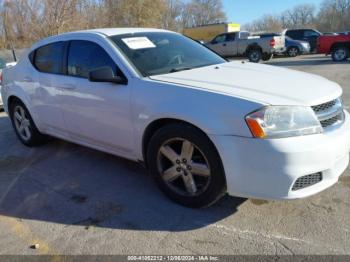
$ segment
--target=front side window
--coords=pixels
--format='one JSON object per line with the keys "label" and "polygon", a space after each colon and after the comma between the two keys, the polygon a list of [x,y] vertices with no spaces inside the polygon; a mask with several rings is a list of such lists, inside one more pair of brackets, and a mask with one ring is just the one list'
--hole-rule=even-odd
{"label": "front side window", "polygon": [[226,35],[220,35],[216,37],[213,41],[213,43],[221,43],[226,41]]}
{"label": "front side window", "polygon": [[146,32],[140,33],[118,35],[110,37],[119,49],[129,61],[131,65],[135,68],[144,76],[148,76],[171,73],[183,70],[187,70],[217,64],[225,63],[225,60],[207,48],[193,40],[176,33],[166,32]]}
{"label": "front side window", "polygon": [[65,43],[63,42],[57,42],[50,44],[40,47],[39,48],[35,50],[34,57],[34,66],[41,72],[56,74],[63,74],[63,70],[62,68],[63,62],[63,58]]}
{"label": "front side window", "polygon": [[68,75],[86,78],[88,78],[90,71],[103,67],[107,66],[113,69],[115,74],[117,74],[117,67],[115,63],[112,59],[102,47],[97,44],[93,42],[80,40],[75,40],[70,42],[69,50],[68,55]]}

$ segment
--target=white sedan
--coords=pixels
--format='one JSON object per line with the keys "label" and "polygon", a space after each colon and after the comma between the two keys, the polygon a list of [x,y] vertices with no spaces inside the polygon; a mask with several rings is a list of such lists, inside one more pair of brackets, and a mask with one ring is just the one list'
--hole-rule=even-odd
{"label": "white sedan", "polygon": [[318,76],[270,66],[240,62],[228,62],[198,43],[177,33],[163,30],[122,28],[124,29],[99,29],[62,34],[39,41],[22,58],[15,66],[5,69],[2,93],[5,109],[12,121],[15,132],[24,145],[33,146],[42,144],[48,135],[145,163],[163,192],[173,200],[191,207],[209,206],[227,192],[232,196],[251,197],[265,199],[293,199],[306,197],[321,191],[336,183],[348,165],[350,145],[350,116],[343,108],[341,99],[342,89],[335,83]]}

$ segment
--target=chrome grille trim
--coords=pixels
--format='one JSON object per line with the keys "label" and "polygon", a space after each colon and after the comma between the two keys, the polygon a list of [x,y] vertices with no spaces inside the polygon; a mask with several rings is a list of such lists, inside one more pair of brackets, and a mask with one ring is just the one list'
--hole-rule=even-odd
{"label": "chrome grille trim", "polygon": [[292,191],[294,191],[302,189],[316,184],[322,181],[322,173],[320,172],[318,173],[316,173],[300,177],[296,180],[292,188]]}
{"label": "chrome grille trim", "polygon": [[342,102],[340,98],[318,105],[312,107],[321,124],[324,129],[337,126],[343,123],[344,121],[344,112]]}

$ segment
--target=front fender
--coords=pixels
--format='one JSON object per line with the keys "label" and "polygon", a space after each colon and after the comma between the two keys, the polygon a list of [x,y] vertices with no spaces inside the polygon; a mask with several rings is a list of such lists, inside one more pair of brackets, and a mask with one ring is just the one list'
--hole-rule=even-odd
{"label": "front fender", "polygon": [[187,122],[197,127],[203,131],[208,135],[229,135],[251,137],[251,133],[245,122],[245,116],[249,113],[261,107],[260,104],[243,99],[223,94],[212,92],[207,90],[154,81],[143,81],[143,83],[134,85],[133,96],[132,115],[134,122],[136,143],[137,147],[136,152],[140,152],[139,150],[142,145],[142,138],[145,131],[150,124],[160,119],[172,119]]}

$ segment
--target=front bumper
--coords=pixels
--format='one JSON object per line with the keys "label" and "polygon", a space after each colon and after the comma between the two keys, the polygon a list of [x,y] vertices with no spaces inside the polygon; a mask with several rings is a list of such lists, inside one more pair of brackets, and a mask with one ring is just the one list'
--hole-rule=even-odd
{"label": "front bumper", "polygon": [[[226,175],[228,194],[235,196],[272,200],[293,199],[306,197],[317,193],[331,186],[337,182],[340,175],[344,172],[347,167],[349,162],[350,140],[350,116],[346,111],[344,123],[340,127],[335,130],[321,134],[279,139],[261,139],[231,136],[218,136],[212,135],[211,139],[217,147],[223,162]],[[312,174],[322,172],[322,180],[316,184],[297,190],[292,190],[293,186],[297,179],[303,176]]]}

